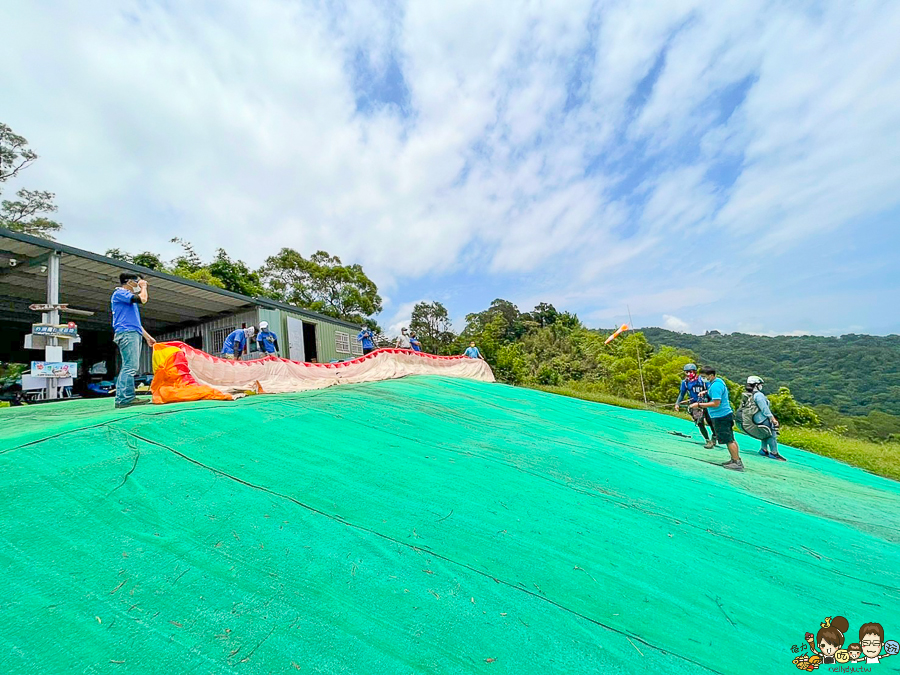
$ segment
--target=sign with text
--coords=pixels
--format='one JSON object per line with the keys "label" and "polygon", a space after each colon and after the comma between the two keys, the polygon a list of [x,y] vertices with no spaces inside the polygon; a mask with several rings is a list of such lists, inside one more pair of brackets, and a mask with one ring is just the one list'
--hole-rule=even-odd
{"label": "sign with text", "polygon": [[51,324],[32,324],[32,334],[36,335],[52,337],[52,336],[67,337],[78,337],[78,328],[74,323],[62,324],[57,325]]}
{"label": "sign with text", "polygon": [[77,364],[74,362],[59,362],[31,361],[31,376],[36,377],[72,378],[77,377]]}

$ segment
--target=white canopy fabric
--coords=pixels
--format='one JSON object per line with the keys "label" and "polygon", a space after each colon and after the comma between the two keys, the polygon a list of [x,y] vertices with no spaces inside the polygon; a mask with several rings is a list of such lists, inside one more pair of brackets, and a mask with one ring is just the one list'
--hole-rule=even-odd
{"label": "white canopy fabric", "polygon": [[495,381],[493,373],[486,361],[462,356],[440,356],[399,349],[381,349],[350,361],[325,364],[297,362],[272,356],[250,361],[231,361],[212,356],[189,346],[179,344],[185,355],[190,372],[197,384],[206,385],[227,394],[233,394],[245,391],[257,391],[261,393],[283,393],[319,389],[334,385],[369,382],[398,378],[413,375],[435,375],[491,382]]}

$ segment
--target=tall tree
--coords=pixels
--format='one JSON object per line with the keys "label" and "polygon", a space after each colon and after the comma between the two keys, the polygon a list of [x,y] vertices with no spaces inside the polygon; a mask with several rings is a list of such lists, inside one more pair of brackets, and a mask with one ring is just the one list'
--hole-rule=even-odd
{"label": "tall tree", "polygon": [[537,305],[534,308],[527,316],[541,328],[543,328],[554,323],[560,314],[552,304],[542,302]]}
{"label": "tall tree", "polygon": [[268,289],[277,297],[287,302],[345,320],[360,323],[382,310],[382,300],[377,291],[377,286],[365,273],[360,264],[344,265],[339,258],[320,250],[307,259],[292,249],[284,248],[276,255],[268,258],[262,270],[263,279]]}
{"label": "tall tree", "polygon": [[[53,201],[55,196],[52,192],[22,189],[16,193],[17,200],[3,200],[0,204],[0,226],[16,231],[52,239],[52,233],[62,228],[61,224],[45,216],[58,210]],[[9,126],[0,123],[0,184],[15,177],[37,159],[38,155],[28,147],[28,143],[25,138],[14,133]]]}
{"label": "tall tree", "polygon": [[159,255],[148,251],[133,255],[127,253],[117,248],[106,250],[105,255],[114,259],[121,260],[153,270],[166,271],[166,265]]}
{"label": "tall tree", "polygon": [[266,296],[259,272],[250,270],[242,260],[232,260],[224,249],[218,248],[214,261],[208,265],[209,272],[215,277],[220,280],[226,290],[254,297]]}
{"label": "tall tree", "polygon": [[457,335],[452,331],[452,326],[447,309],[438,300],[430,303],[420,302],[415,305],[412,311],[410,330],[416,333],[425,351],[434,354],[447,354],[451,352]]}
{"label": "tall tree", "polygon": [[[481,312],[470,314],[466,316],[467,325],[463,333],[464,336],[479,334],[489,325],[503,325],[499,337],[501,341],[509,342],[517,340],[525,333],[525,327],[522,315],[515,304],[503,299],[495,299],[487,310]],[[500,323],[495,322],[499,316]]]}
{"label": "tall tree", "polygon": [[204,264],[191,243],[176,237],[171,239],[171,243],[177,243],[182,247],[183,253],[172,261],[171,273],[195,281],[220,288],[225,288],[225,284],[211,272],[208,266]]}

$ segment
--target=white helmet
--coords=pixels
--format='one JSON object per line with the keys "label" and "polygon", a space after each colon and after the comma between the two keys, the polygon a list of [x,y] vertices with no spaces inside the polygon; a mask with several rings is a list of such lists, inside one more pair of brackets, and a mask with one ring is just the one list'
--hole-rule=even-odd
{"label": "white helmet", "polygon": [[263,331],[267,329],[269,325],[267,321],[261,321],[259,325],[260,330]]}
{"label": "white helmet", "polygon": [[251,326],[247,328],[246,327],[245,332],[246,334],[251,337],[255,335],[256,330],[254,326]]}
{"label": "white helmet", "polygon": [[760,385],[764,384],[764,380],[760,377],[755,375],[747,377],[747,385]]}

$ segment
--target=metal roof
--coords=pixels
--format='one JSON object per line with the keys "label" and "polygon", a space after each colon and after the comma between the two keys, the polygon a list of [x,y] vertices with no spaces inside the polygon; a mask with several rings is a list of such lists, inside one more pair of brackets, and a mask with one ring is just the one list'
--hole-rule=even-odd
{"label": "metal roof", "polygon": [[252,307],[259,307],[289,311],[317,320],[357,329],[355,324],[272,300],[246,296],[65,245],[52,241],[0,228],[0,320],[28,323],[39,321],[41,315],[28,309],[29,304],[47,302],[47,274],[41,271],[41,265],[47,254],[54,251],[60,252],[60,301],[73,308],[94,311],[93,317],[72,317],[81,327],[109,329],[111,321],[109,304],[112,291],[119,285],[118,276],[123,270],[138,272],[148,280],[149,302],[141,307],[142,322],[149,332],[200,323]]}

